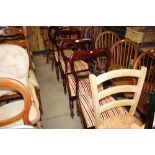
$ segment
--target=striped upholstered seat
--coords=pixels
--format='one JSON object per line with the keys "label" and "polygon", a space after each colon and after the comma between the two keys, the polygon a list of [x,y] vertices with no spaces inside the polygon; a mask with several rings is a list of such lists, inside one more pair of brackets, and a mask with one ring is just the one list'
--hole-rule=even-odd
{"label": "striped upholstered seat", "polygon": [[[76,82],[74,76],[71,74],[69,74],[68,77],[69,89],[71,97],[77,96],[76,95]],[[90,88],[89,79],[87,78],[83,79],[79,79],[78,83],[79,85],[79,91],[84,92],[90,91]],[[79,73],[82,75],[87,75],[91,73],[88,71],[84,72]]]}
{"label": "striped upholstered seat", "polygon": [[[88,129],[89,128],[90,128],[95,126],[95,122],[93,106],[92,100],[92,96],[91,91],[79,91],[79,103],[81,107],[82,112],[84,116],[85,121]],[[107,111],[101,114],[102,118],[102,119],[106,119],[115,115],[116,116],[121,115],[119,114],[124,115],[128,113],[126,109],[122,107],[117,107],[119,108],[115,108]],[[100,105],[102,105],[108,103],[110,101],[115,100],[112,96],[108,96],[110,97],[107,97],[100,101]]]}

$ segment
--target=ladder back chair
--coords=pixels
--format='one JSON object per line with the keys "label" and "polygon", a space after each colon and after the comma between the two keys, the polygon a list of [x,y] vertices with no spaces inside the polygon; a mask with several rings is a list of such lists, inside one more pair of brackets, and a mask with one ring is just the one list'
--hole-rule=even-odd
{"label": "ladder back chair", "polygon": [[[132,128],[132,123],[136,124],[140,127],[143,123],[135,116],[134,116],[142,90],[145,78],[147,69],[146,67],[142,66],[140,70],[132,69],[120,69],[107,72],[96,77],[95,75],[91,74],[89,78],[90,78],[90,82],[92,95],[92,99],[94,112],[95,124],[95,128]],[[138,78],[138,80],[137,84],[133,85],[119,85],[110,87],[106,89],[99,89],[100,84],[108,80],[110,80],[114,78],[118,78],[119,77],[134,77]],[[106,113],[110,111],[111,110],[118,108],[125,108],[126,106],[130,107],[126,114],[120,115],[107,116],[107,118],[105,118]],[[129,99],[123,98],[116,100],[114,98],[110,100],[106,103],[106,100],[111,97],[118,93],[125,93],[127,92],[133,92],[134,94],[133,98]],[[104,100],[105,102],[103,103],[100,102]]]}

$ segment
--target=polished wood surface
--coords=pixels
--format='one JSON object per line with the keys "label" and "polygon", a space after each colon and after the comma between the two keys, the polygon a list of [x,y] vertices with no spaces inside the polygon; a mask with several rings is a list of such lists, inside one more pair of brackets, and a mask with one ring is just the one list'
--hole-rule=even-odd
{"label": "polished wood surface", "polygon": [[146,116],[148,108],[149,94],[151,90],[155,90],[155,49],[151,49],[153,50],[149,50],[142,53],[141,54],[137,59],[133,67],[133,68],[138,69],[142,66],[146,66],[147,67],[147,71],[145,80],[141,96],[138,106],[138,110],[145,116]]}
{"label": "polished wood surface", "polygon": [[30,99],[30,95],[26,87],[21,83],[20,82],[13,79],[7,78],[0,78],[0,86],[1,90],[3,88],[7,88],[12,89],[17,91],[23,96],[24,102],[24,106],[23,111],[18,114],[14,116],[13,117],[6,120],[1,120],[0,122],[0,126],[2,126],[10,124],[17,121],[18,120],[22,118],[23,118],[24,124],[29,125],[32,123],[29,120],[28,116],[30,109],[31,102]]}

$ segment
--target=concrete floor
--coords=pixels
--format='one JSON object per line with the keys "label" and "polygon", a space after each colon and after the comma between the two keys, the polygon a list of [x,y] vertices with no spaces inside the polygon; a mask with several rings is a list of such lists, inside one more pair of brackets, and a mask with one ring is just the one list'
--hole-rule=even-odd
{"label": "concrete floor", "polygon": [[76,114],[76,108],[74,113],[75,115],[73,119],[70,116],[69,104],[68,99],[68,95],[65,95],[63,91],[62,81],[60,79],[59,83],[56,78],[55,69],[55,67],[53,71],[51,70],[51,66],[50,62],[48,65],[46,62],[46,57],[42,55],[36,55],[38,56],[34,56],[33,62],[34,62],[36,69],[36,75],[38,82],[40,86],[40,92],[42,104],[43,112],[42,118],[42,122],[43,128],[48,129],[81,129],[82,127],[80,120],[80,119]]}

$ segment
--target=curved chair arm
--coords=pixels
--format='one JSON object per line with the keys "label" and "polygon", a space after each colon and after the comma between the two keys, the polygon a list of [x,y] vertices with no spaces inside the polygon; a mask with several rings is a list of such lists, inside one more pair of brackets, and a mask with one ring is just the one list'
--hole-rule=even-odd
{"label": "curved chair arm", "polygon": [[31,104],[30,95],[26,87],[20,82],[14,79],[8,78],[0,78],[0,88],[9,88],[17,91],[23,96],[24,102],[24,107],[22,111],[18,114],[12,117],[5,120],[0,121],[0,126],[2,126],[15,122],[20,119],[23,118],[24,124],[30,125],[32,124],[29,120],[28,114],[29,114]]}

